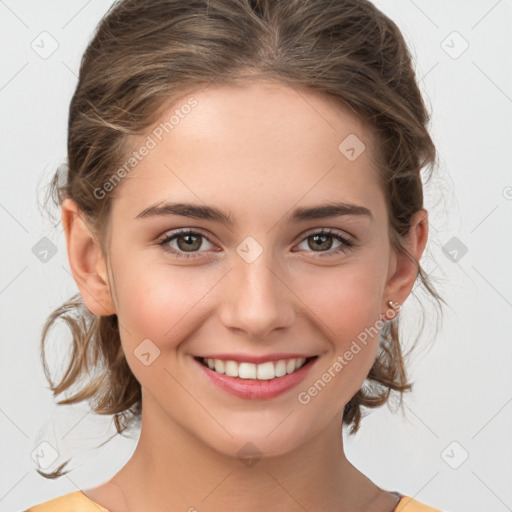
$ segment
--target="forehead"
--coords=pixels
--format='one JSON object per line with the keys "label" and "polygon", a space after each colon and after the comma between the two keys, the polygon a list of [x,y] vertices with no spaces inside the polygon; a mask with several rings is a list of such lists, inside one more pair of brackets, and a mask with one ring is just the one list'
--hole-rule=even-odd
{"label": "forehead", "polygon": [[302,202],[345,200],[350,202],[373,203],[381,192],[377,171],[373,161],[375,143],[364,123],[353,113],[326,96],[271,81],[258,81],[239,87],[211,87],[185,95],[173,102],[156,123],[142,136],[130,138],[131,153],[137,156],[137,161],[123,179],[115,195],[115,208],[133,219],[142,209],[158,201],[174,200],[213,203],[228,211],[252,207],[279,215],[280,210]]}

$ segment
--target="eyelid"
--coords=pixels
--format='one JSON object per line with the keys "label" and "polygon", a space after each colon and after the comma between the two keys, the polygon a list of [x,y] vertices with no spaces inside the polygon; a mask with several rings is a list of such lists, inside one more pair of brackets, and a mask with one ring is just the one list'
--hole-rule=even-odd
{"label": "eyelid", "polygon": [[331,234],[335,234],[340,236],[355,244],[357,239],[349,233],[343,230],[336,228],[331,228],[315,227],[317,228],[312,228],[302,233],[299,237],[299,241],[303,241],[305,237],[306,238],[310,236],[318,233]]}
{"label": "eyelid", "polygon": [[192,227],[186,227],[182,228],[178,228],[166,231],[161,236],[157,237],[157,241],[161,241],[176,235],[187,234],[187,233],[198,234],[202,235],[206,239],[211,243],[213,243],[212,239],[213,237],[208,233],[200,228]]}
{"label": "eyelid", "polygon": [[[330,235],[342,244],[333,250],[323,251],[306,251],[316,255],[315,258],[327,258],[336,256],[340,253],[344,253],[351,250],[358,245],[356,238],[344,231],[336,228],[330,228],[316,227],[308,230],[300,234],[295,245],[305,242],[308,238],[314,235]],[[210,238],[201,228],[188,227],[186,228],[178,228],[166,232],[158,238],[157,244],[177,258],[182,258],[189,259],[200,258],[202,254],[211,257],[211,251],[195,251],[187,252],[168,247],[167,244],[177,237],[190,233],[201,236],[209,243],[215,245]],[[215,250],[212,252],[219,252],[219,250]]]}
{"label": "eyelid", "polygon": [[[296,238],[297,241],[303,241],[304,238],[316,233],[320,232],[337,234],[355,243],[357,239],[351,234],[346,231],[336,228],[330,228],[316,227],[305,231]],[[156,239],[160,241],[177,234],[186,233],[195,233],[200,234],[206,238],[211,243],[213,243],[212,236],[200,228],[192,227],[188,227],[184,228],[178,228],[171,230],[165,232]]]}

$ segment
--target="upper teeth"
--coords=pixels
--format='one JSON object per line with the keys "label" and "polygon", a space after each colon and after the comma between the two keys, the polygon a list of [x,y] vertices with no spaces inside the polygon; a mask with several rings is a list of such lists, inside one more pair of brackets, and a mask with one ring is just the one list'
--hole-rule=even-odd
{"label": "upper teeth", "polygon": [[232,377],[236,377],[244,379],[251,379],[268,380],[288,374],[292,373],[304,365],[306,358],[297,358],[285,360],[271,361],[260,364],[256,364],[245,362],[240,363],[230,360],[226,361],[218,359],[203,358],[203,361],[207,364],[209,368],[219,373]]}

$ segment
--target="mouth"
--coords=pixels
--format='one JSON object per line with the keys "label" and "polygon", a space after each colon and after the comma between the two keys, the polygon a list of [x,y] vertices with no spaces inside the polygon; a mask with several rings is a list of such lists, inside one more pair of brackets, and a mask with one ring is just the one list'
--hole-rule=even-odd
{"label": "mouth", "polygon": [[243,380],[265,381],[279,379],[285,377],[298,371],[319,357],[317,356],[305,357],[289,358],[266,362],[258,364],[247,362],[240,362],[232,360],[227,360],[199,357],[194,357],[201,365],[218,374]]}
{"label": "mouth", "polygon": [[225,360],[200,357],[193,357],[200,374],[205,378],[206,382],[225,392],[243,399],[266,400],[279,396],[299,385],[307,376],[319,357],[318,356],[281,359],[265,362],[258,364],[241,361]]}

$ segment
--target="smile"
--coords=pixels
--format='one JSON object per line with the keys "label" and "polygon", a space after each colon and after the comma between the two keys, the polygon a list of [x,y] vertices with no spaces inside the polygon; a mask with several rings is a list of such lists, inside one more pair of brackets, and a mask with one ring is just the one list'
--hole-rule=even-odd
{"label": "smile", "polygon": [[193,357],[196,367],[208,383],[221,390],[244,399],[270,399],[282,394],[298,386],[306,377],[320,356],[313,356],[267,361],[257,364],[243,361],[225,360],[213,358]]}
{"label": "smile", "polygon": [[197,358],[202,364],[217,373],[232,377],[244,379],[269,380],[286,376],[295,372],[301,368],[315,357],[305,358],[297,358],[285,359],[274,361],[269,361],[261,364],[257,364],[246,362],[238,362],[231,360],[225,361],[220,359],[202,358]]}

